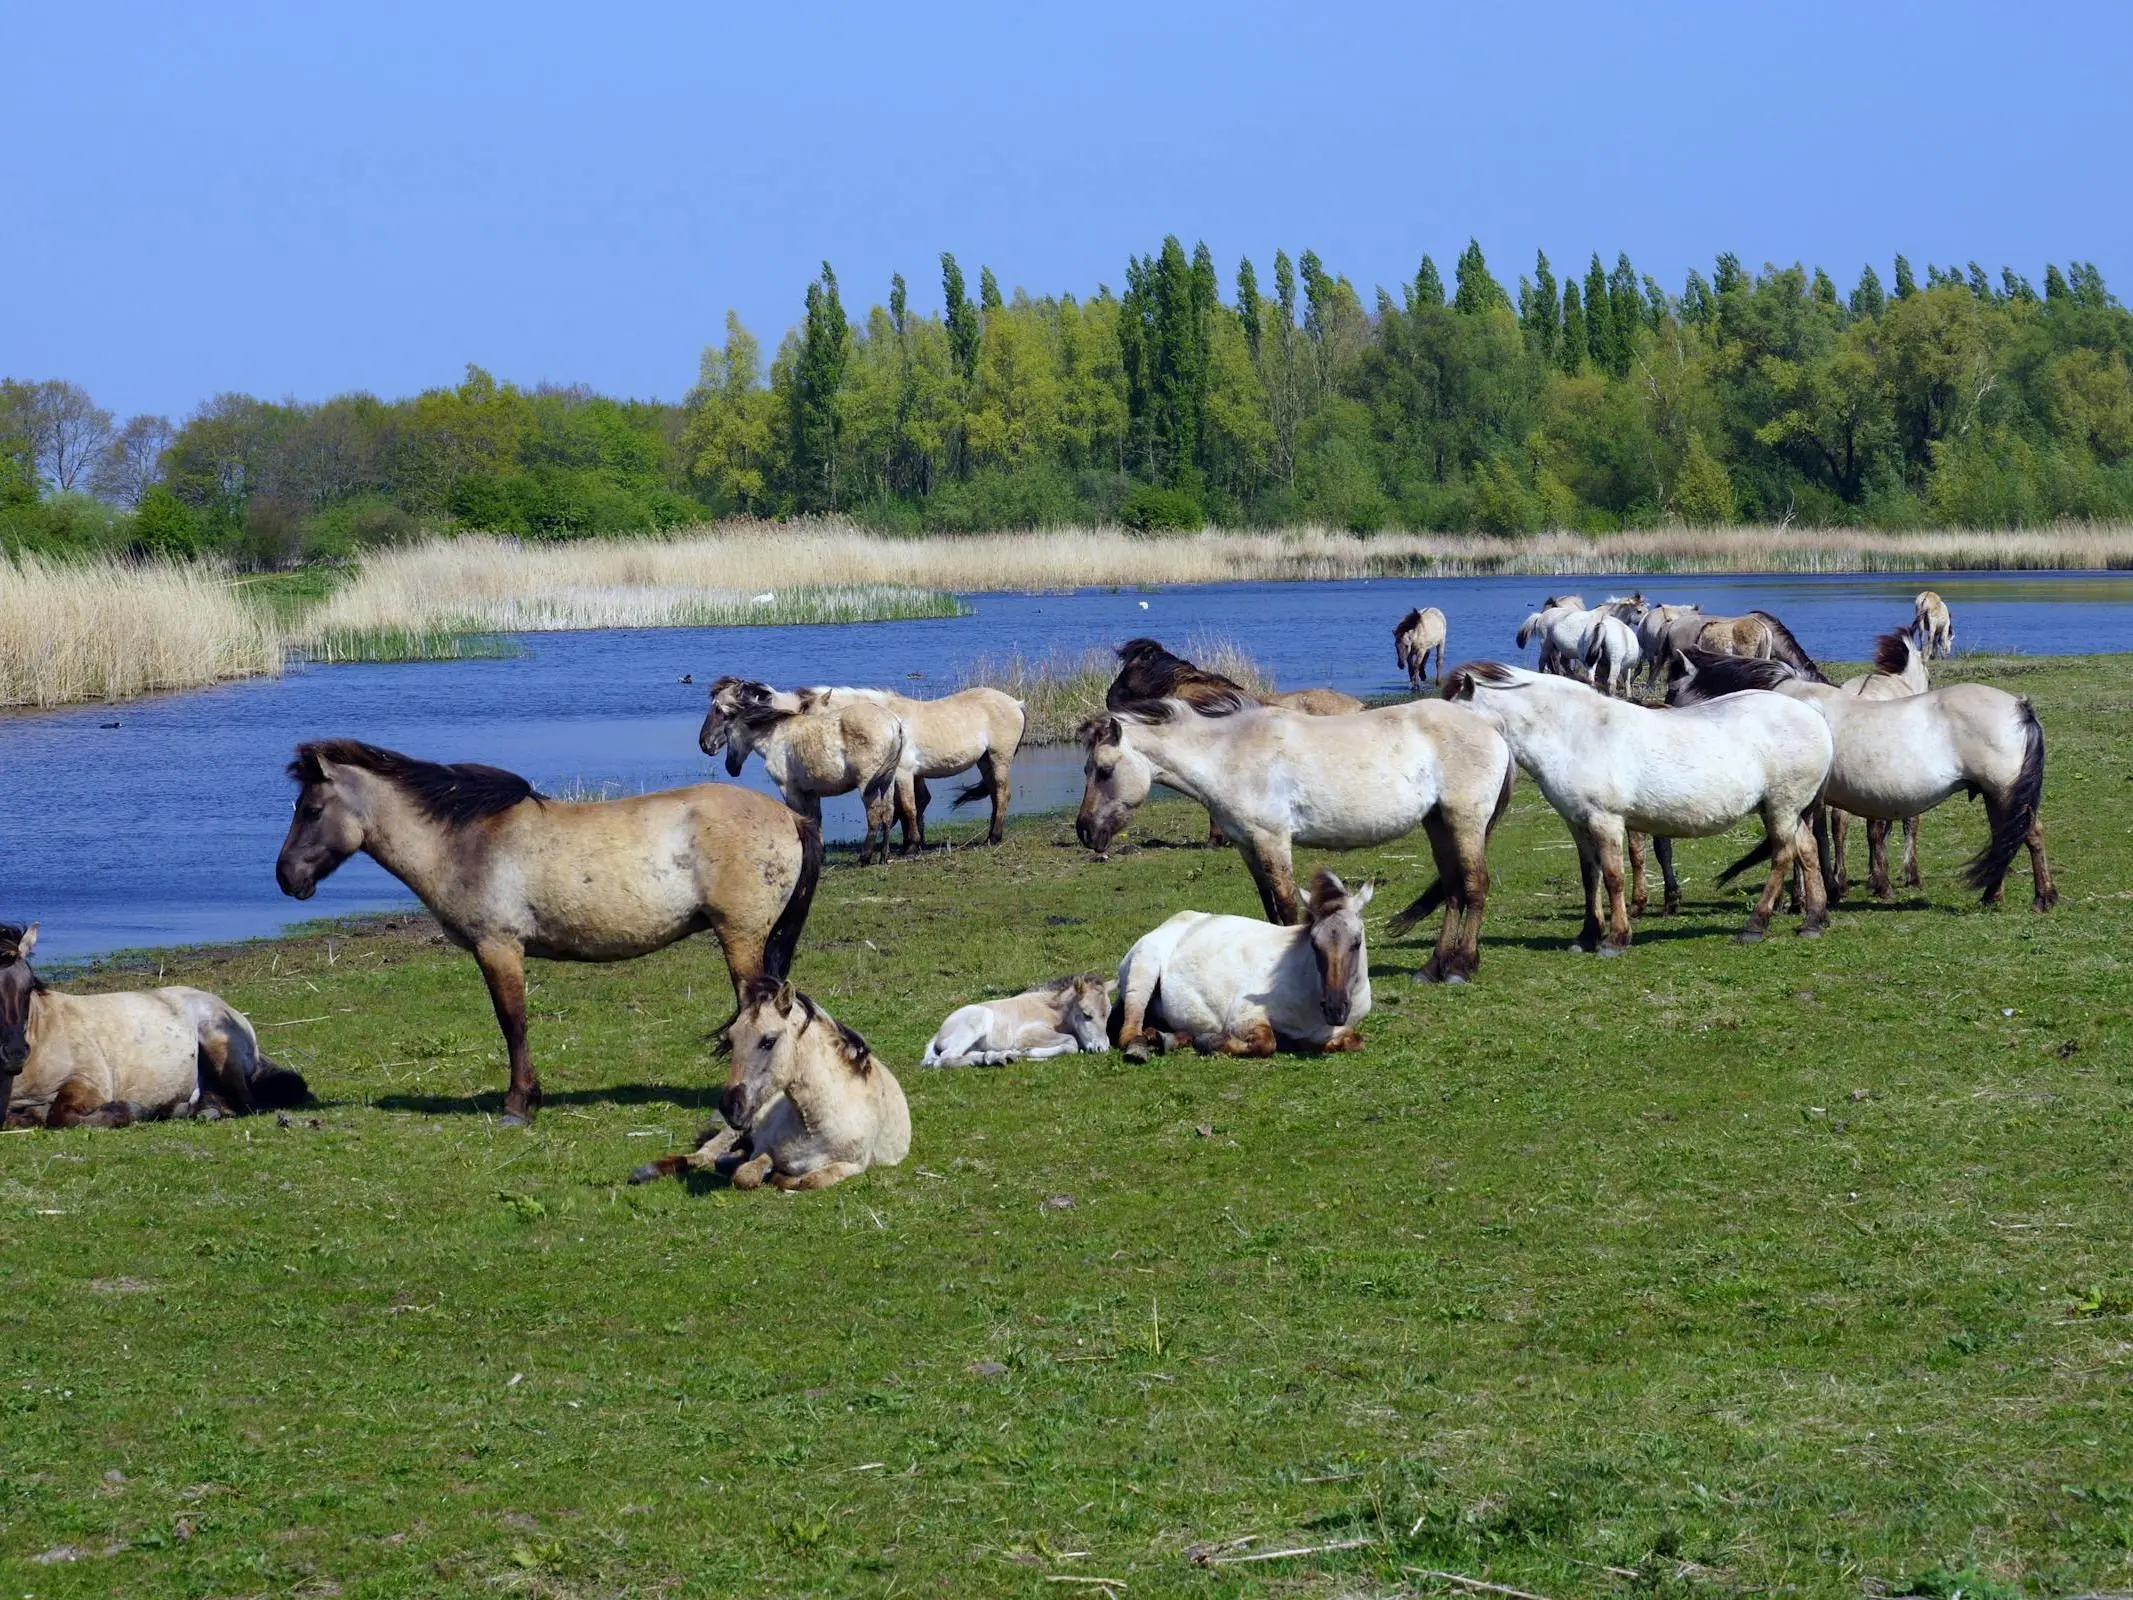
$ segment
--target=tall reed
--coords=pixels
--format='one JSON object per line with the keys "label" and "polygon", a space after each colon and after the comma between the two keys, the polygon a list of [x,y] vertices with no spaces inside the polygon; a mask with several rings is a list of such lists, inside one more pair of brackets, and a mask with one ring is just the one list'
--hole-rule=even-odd
{"label": "tall reed", "polygon": [[283,652],[272,628],[236,596],[223,573],[213,567],[105,562],[71,564],[0,554],[0,706],[46,706],[121,699],[156,690],[196,687],[227,679],[280,672]]}
{"label": "tall reed", "polygon": [[[1026,715],[1024,741],[1034,744],[1070,742],[1081,722],[1103,710],[1105,691],[1119,669],[1114,651],[1092,647],[1078,654],[1061,650],[1038,656],[1017,649],[1002,656],[982,655],[972,660],[957,676],[957,688],[980,686],[998,688],[1023,702]],[[1221,634],[1194,633],[1185,643],[1183,652],[1198,665],[1229,677],[1256,695],[1273,692],[1274,681],[1245,650]]]}

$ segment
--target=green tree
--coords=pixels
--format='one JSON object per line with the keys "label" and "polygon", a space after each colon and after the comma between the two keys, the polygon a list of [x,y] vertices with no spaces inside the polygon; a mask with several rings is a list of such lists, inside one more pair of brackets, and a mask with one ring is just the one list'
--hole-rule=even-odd
{"label": "green tree", "polygon": [[1584,284],[1584,302],[1587,342],[1586,351],[1592,366],[1604,372],[1614,373],[1617,342],[1614,326],[1607,273],[1596,251],[1592,256]]}
{"label": "green tree", "polygon": [[988,314],[1002,309],[1003,304],[1001,292],[996,278],[990,266],[981,266],[979,305],[982,314]]}
{"label": "green tree", "polygon": [[698,383],[685,400],[689,415],[682,434],[682,450],[690,472],[719,504],[747,515],[761,515],[770,509],[767,495],[775,421],[773,397],[763,387],[760,345],[732,309],[725,314],[725,343],[706,347],[700,359]]}
{"label": "green tree", "polygon": [[1510,309],[1510,296],[1489,272],[1478,240],[1471,239],[1459,258],[1455,270],[1455,289],[1452,302],[1454,310],[1467,315],[1478,315],[1497,308]]}
{"label": "green tree", "polygon": [[1556,347],[1561,328],[1562,308],[1557,283],[1544,252],[1538,252],[1535,273],[1530,292],[1522,294],[1520,318],[1528,346],[1543,364],[1552,364],[1556,357]]}
{"label": "green tree", "polygon": [[1894,298],[1900,301],[1909,299],[1918,292],[1917,286],[1911,265],[1905,256],[1898,254],[1894,261]]}
{"label": "green tree", "polygon": [[981,332],[978,310],[967,299],[964,277],[952,254],[944,251],[941,256],[946,325],[956,372],[966,383],[974,376]]}
{"label": "green tree", "polygon": [[832,267],[825,260],[819,279],[807,286],[805,315],[793,369],[790,426],[791,486],[795,507],[803,512],[832,511],[839,505],[838,399],[850,354],[851,336]]}
{"label": "green tree", "polygon": [[1885,309],[1886,299],[1881,282],[1872,266],[1868,264],[1864,268],[1849,300],[1849,310],[1854,318],[1879,318]]}
{"label": "green tree", "polygon": [[1410,309],[1428,308],[1436,310],[1445,304],[1445,289],[1440,273],[1431,256],[1424,253],[1410,295]]}
{"label": "green tree", "polygon": [[1583,368],[1590,345],[1590,337],[1579,286],[1575,278],[1565,280],[1562,288],[1563,304],[1563,323],[1561,340],[1558,347],[1559,363],[1564,373],[1573,376]]}

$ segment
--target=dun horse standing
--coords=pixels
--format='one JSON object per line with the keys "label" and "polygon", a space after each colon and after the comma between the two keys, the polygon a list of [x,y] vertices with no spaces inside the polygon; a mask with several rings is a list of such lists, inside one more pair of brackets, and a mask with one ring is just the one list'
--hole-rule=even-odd
{"label": "dun horse standing", "polygon": [[988,796],[992,805],[988,844],[1001,844],[1012,791],[1012,767],[1024,733],[1026,717],[1023,704],[1000,690],[980,685],[939,699],[917,699],[878,689],[821,686],[797,692],[801,710],[839,710],[862,701],[881,706],[899,719],[904,737],[894,799],[906,850],[924,846],[925,811],[930,801],[929,779],[943,778],[977,768],[978,780],[958,793],[952,804],[957,807]]}
{"label": "dun horse standing", "polygon": [[139,1121],[211,1111],[235,1114],[300,1105],[310,1097],[304,1078],[263,1056],[248,1018],[211,993],[183,986],[92,995],[66,994],[44,985],[30,966],[39,928],[0,924],[0,1118],[12,1126],[123,1126]]}
{"label": "dun horse standing", "polygon": [[1394,627],[1396,664],[1406,673],[1413,694],[1419,697],[1427,680],[1430,657],[1435,656],[1435,681],[1441,690],[1444,668],[1444,651],[1447,639],[1447,625],[1444,613],[1436,606],[1411,609]]}
{"label": "dun horse standing", "polygon": [[812,706],[797,695],[779,693],[761,682],[725,675],[711,686],[707,711],[699,732],[699,747],[710,757],[723,751],[727,774],[738,777],[749,755],[757,752],[790,808],[820,827],[822,798],[860,791],[868,829],[859,859],[863,865],[888,854],[888,838],[905,751],[903,726],[894,712],[871,700],[857,700],[833,708]]}
{"label": "dun horse standing", "polygon": [[787,974],[818,882],[823,857],[819,827],[762,795],[733,785],[707,784],[611,801],[569,804],[539,795],[524,778],[489,766],[426,762],[350,739],[300,744],[288,775],[301,787],[275,873],[283,893],[307,901],[321,881],[358,850],[368,853],[420,897],[454,943],[473,954],[484,976],[510,1056],[504,1122],[530,1124],[542,1097],[526,1042],[524,958],[608,963],[643,956],[706,929],[717,935],[737,996],[748,981]]}
{"label": "dun horse standing", "polygon": [[1919,592],[1914,601],[1913,636],[1927,657],[1953,655],[1953,625],[1951,612],[1944,600],[1933,590]]}

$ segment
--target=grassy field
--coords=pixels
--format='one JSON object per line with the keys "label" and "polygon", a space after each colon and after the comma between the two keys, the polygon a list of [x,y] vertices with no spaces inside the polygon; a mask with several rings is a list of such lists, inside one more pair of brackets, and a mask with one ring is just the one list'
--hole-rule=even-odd
{"label": "grassy field", "polygon": [[[1444,1572],[1545,1596],[2052,1594],[2133,1588],[2133,1176],[2128,904],[2133,898],[2133,657],[1954,665],[2034,696],[2051,742],[2046,824],[2065,901],[2053,916],[1978,910],[1954,882],[1982,822],[1958,801],[1926,822],[1926,894],[1841,908],[1824,941],[1734,945],[1744,903],[1709,886],[1737,840],[1684,844],[1687,913],[1647,924],[1627,960],[1573,956],[1575,856],[1528,783],[1498,836],[1480,982],[1448,991],[1414,983],[1426,944],[1378,942],[1367,1052],[1330,1061],[1080,1060],[936,1074],[909,1065],[952,1004],[1105,962],[1172,909],[1253,909],[1236,857],[1192,847],[1203,819],[1179,802],[1143,814],[1112,861],[1089,860],[1060,818],[1022,823],[998,852],[960,848],[824,878],[797,976],[900,1070],[917,1129],[907,1164],[804,1198],[620,1181],[699,1125],[722,1072],[706,1040],[729,1000],[707,942],[614,969],[536,967],[530,1009],[548,1106],[530,1135],[495,1126],[502,1050],[474,969],[417,918],[148,963],[246,1006],[272,1051],[309,1073],[325,1104],[293,1119],[0,1137],[0,1595],[548,1595],[1372,1596],[1455,1593]],[[1334,862],[1387,880],[1387,909],[1422,886],[1427,852],[1413,841]]]}

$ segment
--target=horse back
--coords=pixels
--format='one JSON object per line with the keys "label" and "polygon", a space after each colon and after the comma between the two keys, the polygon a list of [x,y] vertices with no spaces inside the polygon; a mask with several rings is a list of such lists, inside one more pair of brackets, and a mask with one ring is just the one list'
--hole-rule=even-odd
{"label": "horse back", "polygon": [[46,1104],[71,1077],[84,1080],[105,1101],[129,1101],[154,1111],[189,1103],[197,1091],[199,1035],[185,1001],[173,997],[199,995],[201,991],[163,989],[83,995],[48,990],[39,995],[30,1056],[16,1085],[14,1099],[28,1108]]}

